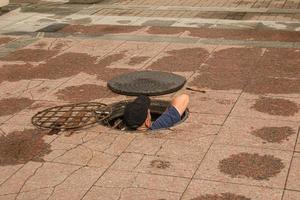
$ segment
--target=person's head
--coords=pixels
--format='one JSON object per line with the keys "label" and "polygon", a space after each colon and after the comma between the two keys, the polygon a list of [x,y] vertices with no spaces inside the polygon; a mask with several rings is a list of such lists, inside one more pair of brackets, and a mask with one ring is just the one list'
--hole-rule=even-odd
{"label": "person's head", "polygon": [[151,126],[151,122],[150,105],[151,101],[149,97],[145,96],[138,96],[134,101],[127,104],[124,111],[124,122],[127,127],[134,130],[140,129],[139,130],[145,129],[149,129]]}

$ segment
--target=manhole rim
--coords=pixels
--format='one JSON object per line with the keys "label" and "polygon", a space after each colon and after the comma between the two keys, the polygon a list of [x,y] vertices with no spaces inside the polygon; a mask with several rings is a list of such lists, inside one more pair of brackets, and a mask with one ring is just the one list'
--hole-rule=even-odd
{"label": "manhole rim", "polygon": [[[150,131],[153,132],[160,132],[166,130],[171,130],[169,129],[177,126],[181,124],[187,120],[190,114],[189,108],[186,108],[185,113],[184,111],[183,117],[180,121],[169,128],[164,128],[153,130],[142,131],[138,130],[127,130],[129,129],[123,130],[116,128],[111,127],[103,123],[108,119],[106,119],[99,122],[98,123],[104,127],[109,129],[110,130],[114,130],[119,132],[134,133],[149,133]],[[114,111],[113,107],[119,104],[123,104],[123,105],[125,109],[125,105],[135,100],[133,99],[129,99],[131,100],[124,100],[109,104],[108,105],[110,108],[111,106],[112,111],[111,115],[108,117],[111,117],[112,116]],[[159,102],[164,103],[170,105],[170,101],[158,99],[152,99],[151,102],[151,106],[153,102],[157,103]],[[123,115],[119,115],[115,117],[114,118],[114,119],[119,117]],[[162,111],[158,114],[161,114],[165,111]]]}

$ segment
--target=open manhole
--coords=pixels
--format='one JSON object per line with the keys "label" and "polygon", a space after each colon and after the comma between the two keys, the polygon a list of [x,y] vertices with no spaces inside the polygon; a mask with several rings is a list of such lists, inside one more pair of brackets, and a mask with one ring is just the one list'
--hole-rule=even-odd
{"label": "open manhole", "polygon": [[172,73],[156,71],[136,71],[138,72],[133,72],[122,75],[112,79],[113,80],[108,81],[108,86],[113,92],[125,95],[134,96],[142,95],[153,96],[161,95],[171,93],[176,91],[182,88],[186,81],[185,77],[180,76]]}
{"label": "open manhole", "polygon": [[[133,100],[129,101],[123,101],[119,102],[109,105],[110,109],[111,109],[111,113],[108,117],[103,120],[101,120],[102,125],[115,129],[125,131],[131,131],[125,125],[123,121],[123,117],[125,108],[126,105],[132,101]],[[170,102],[169,101],[159,100],[151,100],[150,110],[151,112],[151,117],[152,121],[155,121],[167,108],[170,104]],[[184,121],[188,118],[189,112],[188,108],[186,110],[181,117],[181,121],[178,124]]]}

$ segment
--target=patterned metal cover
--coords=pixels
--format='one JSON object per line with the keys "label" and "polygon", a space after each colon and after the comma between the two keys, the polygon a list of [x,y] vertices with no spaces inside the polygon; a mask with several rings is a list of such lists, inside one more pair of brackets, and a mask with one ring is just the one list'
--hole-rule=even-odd
{"label": "patterned metal cover", "polygon": [[60,106],[52,107],[44,110],[38,113],[32,117],[32,124],[38,127],[43,128],[48,128],[54,130],[65,130],[70,129],[81,128],[95,123],[105,119],[111,114],[111,112],[106,104],[91,102],[87,102],[85,103],[69,104]]}
{"label": "patterned metal cover", "polygon": [[153,96],[161,95],[171,93],[176,91],[182,88],[186,81],[185,77],[180,76],[172,73],[156,71],[137,71],[139,72],[134,72],[122,75],[114,78],[108,82],[108,87],[114,92],[121,94],[132,96],[144,95]]}

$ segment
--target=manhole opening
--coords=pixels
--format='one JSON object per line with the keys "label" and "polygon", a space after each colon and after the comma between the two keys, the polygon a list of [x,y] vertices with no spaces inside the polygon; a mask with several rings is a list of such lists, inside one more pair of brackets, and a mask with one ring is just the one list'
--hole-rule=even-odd
{"label": "manhole opening", "polygon": [[[110,116],[101,122],[103,124],[102,125],[115,129],[123,131],[133,131],[126,127],[126,126],[123,121],[123,117],[126,104],[130,103],[132,101],[122,101],[110,105],[112,111]],[[169,101],[161,100],[151,100],[151,103],[150,108],[152,121],[155,121],[166,109],[170,104],[170,102]],[[175,125],[177,125],[183,122],[188,118],[189,114],[189,110],[187,108],[186,110],[182,116],[180,122]]]}

